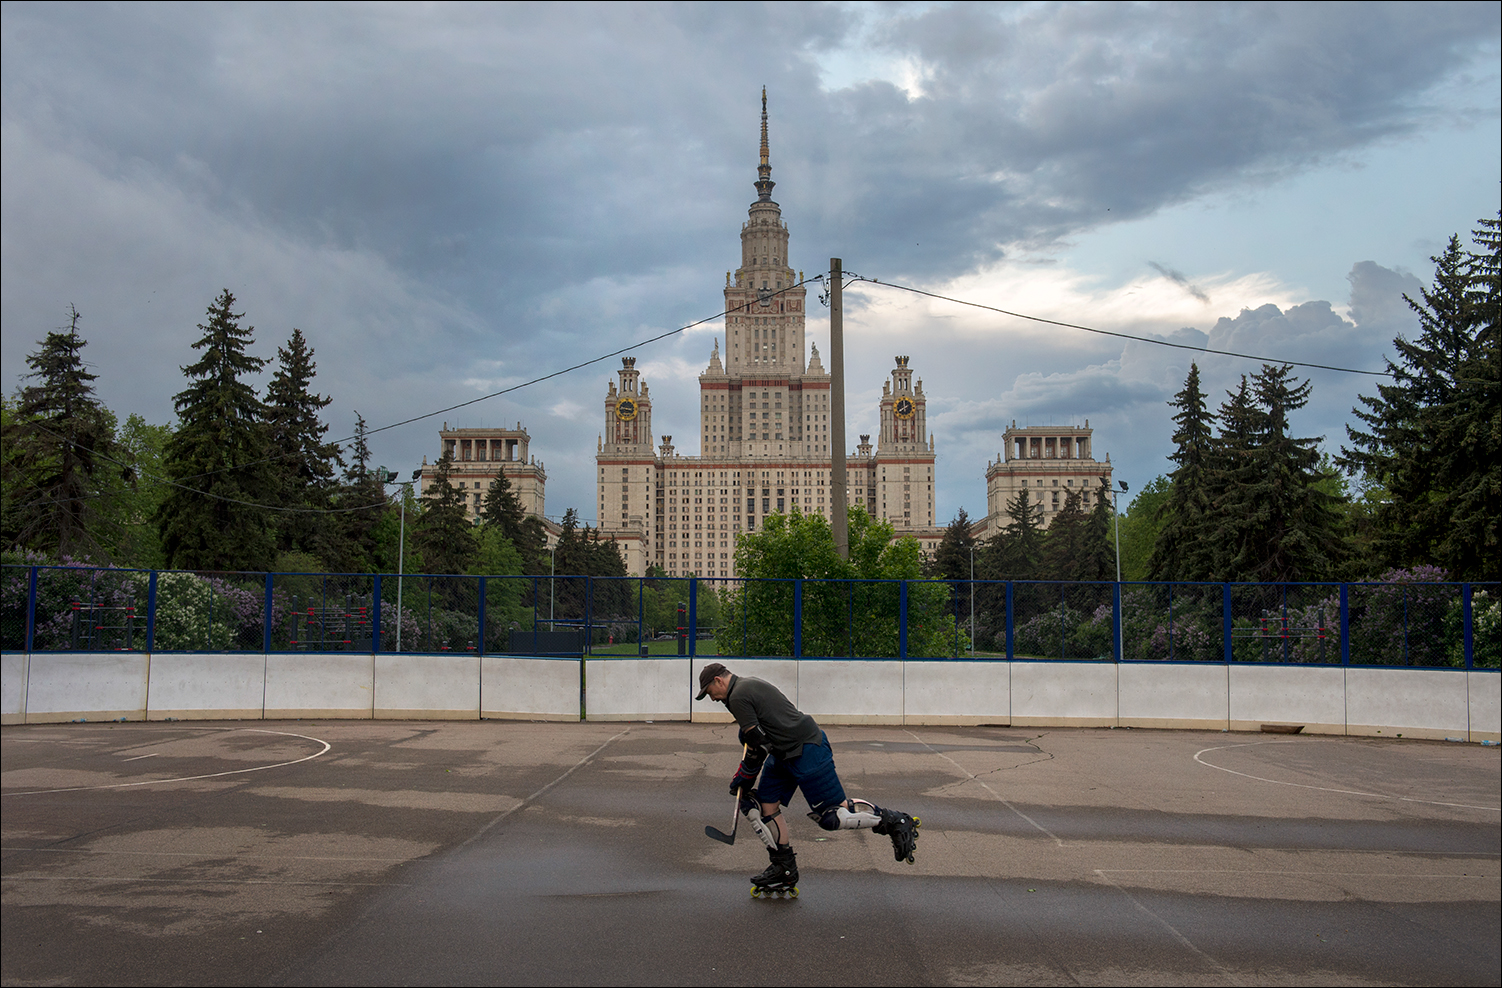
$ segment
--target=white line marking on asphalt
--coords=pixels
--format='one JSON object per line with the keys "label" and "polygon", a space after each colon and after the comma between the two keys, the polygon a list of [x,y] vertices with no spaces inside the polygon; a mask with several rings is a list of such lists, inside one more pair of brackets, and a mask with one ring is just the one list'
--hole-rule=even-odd
{"label": "white line marking on asphalt", "polygon": [[194,776],[101,785],[15,792],[0,794],[5,797],[52,793],[61,793],[94,790],[103,790],[165,784],[216,778],[261,771],[294,765],[319,757],[331,750],[332,744],[323,740],[300,734],[260,729],[238,729],[252,732],[298,738],[324,745],[320,751],[302,758],[273,764]]}
{"label": "white line marking on asphalt", "polygon": [[908,734],[935,754],[948,761],[971,779],[977,782],[1010,810],[1034,827],[1055,841],[1057,846],[1065,847],[1063,840],[1022,811],[994,790],[988,784],[966,769],[948,755],[935,749],[911,730],[906,730]]}
{"label": "white line marking on asphalt", "polygon": [[1212,764],[1200,757],[1210,752],[1244,747],[1274,744],[1294,744],[1300,742],[1284,741],[1264,741],[1207,748],[1195,753],[1194,760],[1207,767],[1235,775],[1267,783],[1340,794],[1345,794],[1440,806],[1475,809],[1493,812],[1502,812],[1502,807],[1496,807],[1421,799],[1378,793],[1318,786],[1265,778]]}
{"label": "white line marking on asphalt", "polygon": [[154,752],[124,759],[122,760],[128,762],[152,757],[155,757],[159,754]]}
{"label": "white line marking on asphalt", "polygon": [[630,727],[609,738],[557,778],[553,780],[522,800],[514,806],[498,815],[468,839],[457,846],[461,848],[466,847],[478,839],[495,826],[517,811],[523,808],[571,775],[590,761],[616,739],[630,732]]}
{"label": "white line marking on asphalt", "polygon": [[1183,934],[1171,924],[1151,910],[1124,888],[1112,880],[1104,869],[1095,869],[1095,873],[1105,882],[1125,896],[1141,911],[1170,932],[1182,945],[1210,965],[1233,984],[1241,984],[1235,974],[1197,947]]}

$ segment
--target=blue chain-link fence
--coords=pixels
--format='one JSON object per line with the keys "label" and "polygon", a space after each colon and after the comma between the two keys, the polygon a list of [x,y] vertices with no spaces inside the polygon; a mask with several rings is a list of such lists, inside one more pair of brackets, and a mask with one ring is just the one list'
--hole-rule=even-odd
{"label": "blue chain-link fence", "polygon": [[0,572],[0,647],[11,651],[374,652],[619,656],[698,655],[954,660],[976,659],[1313,664],[1496,669],[1502,666],[1502,587],[1495,583],[1244,584],[692,579],[187,572],[51,566],[5,566]]}

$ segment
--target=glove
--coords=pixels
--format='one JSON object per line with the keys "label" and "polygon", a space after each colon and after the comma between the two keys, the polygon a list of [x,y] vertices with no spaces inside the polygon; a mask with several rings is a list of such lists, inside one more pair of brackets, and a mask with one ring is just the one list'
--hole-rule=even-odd
{"label": "glove", "polygon": [[754,785],[757,772],[748,772],[743,762],[738,768],[730,784],[729,791],[733,796],[739,793],[744,789],[748,790]]}

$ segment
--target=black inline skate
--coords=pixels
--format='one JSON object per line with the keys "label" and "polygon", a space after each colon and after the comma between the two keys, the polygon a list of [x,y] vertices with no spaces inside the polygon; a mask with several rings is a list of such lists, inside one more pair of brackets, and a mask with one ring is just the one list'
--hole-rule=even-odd
{"label": "black inline skate", "polygon": [[899,862],[905,861],[910,864],[914,863],[914,857],[918,836],[918,830],[921,825],[919,818],[897,811],[886,809],[878,809],[882,821],[872,828],[874,833],[890,836],[893,846],[895,860]]}
{"label": "black inline skate", "polygon": [[799,891],[796,884],[799,878],[795,853],[790,846],[784,845],[774,850],[768,849],[770,864],[762,873],[752,878],[751,896],[755,898],[768,897],[798,897]]}

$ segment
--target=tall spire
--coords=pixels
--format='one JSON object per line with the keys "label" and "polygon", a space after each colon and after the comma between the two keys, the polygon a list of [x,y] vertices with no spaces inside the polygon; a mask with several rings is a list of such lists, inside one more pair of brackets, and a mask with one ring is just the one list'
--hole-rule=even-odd
{"label": "tall spire", "polygon": [[758,179],[755,184],[758,194],[759,201],[771,201],[771,192],[775,185],[770,177],[771,169],[769,158],[767,99],[766,89],[763,85],[762,98],[760,160],[758,167]]}

